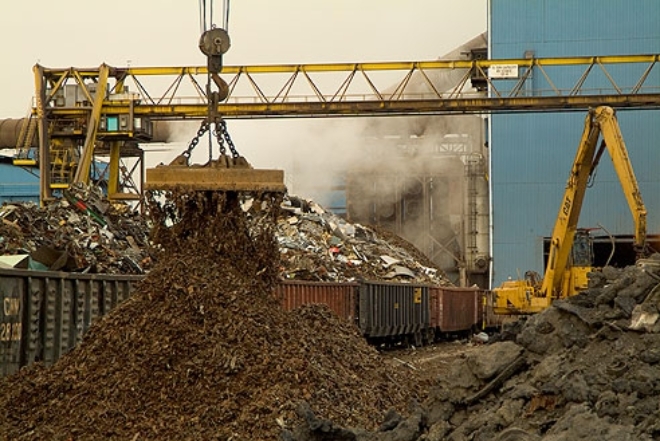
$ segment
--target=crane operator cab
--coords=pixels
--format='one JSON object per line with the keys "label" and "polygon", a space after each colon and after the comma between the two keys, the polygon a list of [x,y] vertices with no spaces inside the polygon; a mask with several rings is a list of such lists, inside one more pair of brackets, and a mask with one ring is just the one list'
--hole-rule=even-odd
{"label": "crane operator cab", "polygon": [[588,287],[588,273],[593,270],[594,255],[593,246],[593,239],[588,229],[578,229],[575,233],[569,264],[564,275],[562,293],[567,293],[563,296],[571,296],[576,294]]}

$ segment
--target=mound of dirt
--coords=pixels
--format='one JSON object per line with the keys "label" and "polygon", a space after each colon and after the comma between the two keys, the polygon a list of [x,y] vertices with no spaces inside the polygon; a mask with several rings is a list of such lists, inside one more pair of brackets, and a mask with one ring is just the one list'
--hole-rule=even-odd
{"label": "mound of dirt", "polygon": [[355,327],[339,319],[327,307],[309,306],[290,312],[283,311],[271,294],[277,275],[278,246],[273,237],[275,198],[267,197],[249,212],[244,212],[237,200],[214,194],[180,194],[172,197],[177,203],[153,207],[157,228],[153,237],[164,247],[156,266],[138,287],[134,295],[93,326],[81,344],[48,369],[36,364],[2,381],[0,399],[0,439],[7,440],[213,440],[274,440],[298,427],[313,414],[346,426],[376,430],[387,409],[405,410],[411,400],[422,398],[410,380],[383,362],[374,348],[368,346]]}

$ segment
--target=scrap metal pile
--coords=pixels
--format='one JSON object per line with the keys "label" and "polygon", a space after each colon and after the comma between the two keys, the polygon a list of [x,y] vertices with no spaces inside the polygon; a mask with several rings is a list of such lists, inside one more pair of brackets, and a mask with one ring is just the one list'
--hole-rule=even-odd
{"label": "scrap metal pile", "polygon": [[388,280],[400,282],[411,281],[441,285],[450,284],[442,272],[425,256],[413,246],[393,234],[358,224],[352,224],[324,209],[316,203],[293,196],[287,196],[283,202],[276,233],[281,253],[281,277],[288,280],[293,279],[317,281],[353,281],[361,278],[371,280]]}
{"label": "scrap metal pile", "polygon": [[[42,207],[29,203],[7,204],[0,208],[0,255],[31,255],[32,268],[66,271],[80,271],[96,273],[142,274],[148,272],[154,264],[155,252],[151,245],[149,219],[123,205],[112,205],[94,187],[72,187],[67,199],[62,199]],[[425,283],[440,285],[450,284],[442,272],[425,256],[413,246],[397,236],[386,231],[351,223],[327,211],[314,202],[286,194],[283,199],[278,199],[277,226],[275,231],[280,251],[279,276],[286,280],[331,281],[341,282],[362,279]],[[161,217],[167,216],[168,207],[160,207],[158,212]],[[242,206],[249,206],[251,200]]]}
{"label": "scrap metal pile", "polygon": [[96,273],[142,274],[151,268],[152,261],[149,249],[149,227],[146,219],[125,205],[111,205],[96,187],[74,186],[66,192],[66,197],[42,207],[32,203],[11,203],[0,206],[0,256],[29,255],[29,268]]}
{"label": "scrap metal pile", "polygon": [[[164,255],[136,289],[133,295],[93,326],[80,344],[50,368],[35,364],[0,382],[0,440],[183,440],[196,439],[275,440],[283,434],[290,439],[299,427],[324,424],[315,415],[352,427],[377,428],[387,409],[405,410],[412,399],[421,399],[419,388],[405,373],[383,363],[375,349],[367,345],[355,327],[338,319],[327,307],[309,306],[290,312],[284,311],[271,293],[277,278],[278,244],[273,234],[279,206],[272,197],[247,208],[230,195],[212,192],[174,193],[175,201],[153,208],[156,239]],[[166,221],[174,212],[177,221],[173,226]]]}
{"label": "scrap metal pile", "polygon": [[[251,204],[213,192],[178,192],[173,203],[153,208],[156,240],[164,254],[130,298],[93,326],[81,344],[49,368],[33,365],[0,382],[0,440],[205,439],[406,441],[475,440],[611,441],[660,440],[660,254],[625,269],[606,268],[591,275],[591,288],[513,325],[490,343],[455,359],[444,376],[431,383],[407,367],[388,364],[364,340],[355,327],[339,320],[328,308],[316,305],[285,312],[270,293],[279,277],[278,260],[282,252],[280,240],[274,234],[281,208],[279,199],[270,196]],[[300,222],[306,210],[294,213]]]}

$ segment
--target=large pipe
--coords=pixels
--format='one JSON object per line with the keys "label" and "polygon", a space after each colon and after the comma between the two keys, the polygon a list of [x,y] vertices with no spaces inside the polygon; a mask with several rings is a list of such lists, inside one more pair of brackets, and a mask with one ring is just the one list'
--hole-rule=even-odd
{"label": "large pipe", "polygon": [[[24,119],[24,118],[20,119],[0,119],[0,149],[12,148],[16,147],[17,142]],[[32,145],[36,147],[36,141]]]}
{"label": "large pipe", "polygon": [[[0,149],[16,148],[16,147],[21,130],[26,118],[13,119],[12,117],[7,119],[0,119]],[[152,142],[160,142],[164,143],[169,141],[171,130],[170,122],[166,121],[153,121],[153,137]],[[37,147],[36,135],[32,142],[32,147]]]}

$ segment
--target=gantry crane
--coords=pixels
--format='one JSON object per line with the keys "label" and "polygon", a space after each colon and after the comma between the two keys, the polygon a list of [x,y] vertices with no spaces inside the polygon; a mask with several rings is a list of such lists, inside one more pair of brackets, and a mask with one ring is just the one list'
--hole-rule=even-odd
{"label": "gantry crane", "polygon": [[[212,111],[226,119],[258,118],[424,115],[575,111],[603,105],[615,108],[660,108],[660,93],[646,86],[645,82],[660,57],[656,54],[594,57],[509,59],[503,60],[479,59],[394,62],[243,66],[222,66],[217,76],[225,87],[226,98],[214,103]],[[154,122],[206,118],[209,113],[210,96],[202,85],[211,73],[208,66],[184,67],[112,67],[104,64],[93,69],[34,67],[36,103],[32,112],[38,132],[38,153],[29,155],[24,152],[18,156],[38,158],[41,180],[40,196],[43,201],[52,198],[53,190],[67,187],[75,179],[88,180],[93,157],[99,151],[109,155],[109,198],[134,197],[121,192],[118,186],[120,160],[124,155],[139,152],[138,143],[147,143],[152,139]],[[622,65],[642,66],[643,72],[634,86],[627,88],[618,84],[614,72]],[[595,70],[603,71],[612,85],[593,94],[584,85]],[[452,88],[439,90],[435,85],[433,75],[460,72]],[[546,79],[547,88],[530,97],[525,87],[532,76]],[[569,89],[559,88],[551,76],[563,74],[564,68],[577,77]],[[328,91],[316,76],[329,74],[344,78],[339,87]],[[395,73],[402,78],[379,87],[373,77],[380,72]],[[169,85],[164,91],[154,91],[147,82],[154,77],[168,79]],[[282,84],[275,94],[267,94],[262,84],[275,82]],[[310,92],[300,95],[293,90],[305,85]],[[358,94],[348,92],[358,83],[364,90]],[[414,77],[421,86],[412,87]],[[132,82],[136,92],[127,89]]]}

